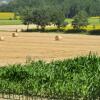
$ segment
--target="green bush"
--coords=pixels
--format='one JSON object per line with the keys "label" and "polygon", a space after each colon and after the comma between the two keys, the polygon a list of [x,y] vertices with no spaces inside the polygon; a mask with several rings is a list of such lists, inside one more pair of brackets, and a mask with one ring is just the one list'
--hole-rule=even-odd
{"label": "green bush", "polygon": [[89,31],[89,34],[92,35],[100,35],[100,29],[95,30],[97,29]]}
{"label": "green bush", "polygon": [[95,55],[89,54],[88,56],[73,58],[75,59],[66,59],[62,61],[58,60],[57,61],[53,61],[49,63],[42,61],[33,61],[27,64],[23,65],[16,65],[4,67],[0,68],[0,91],[2,91],[7,93],[14,91],[13,93],[18,94],[24,93],[26,95],[31,95],[29,96],[35,95],[45,97],[54,98],[64,100],[71,100],[74,98],[77,100],[78,98],[86,100],[96,100],[99,96],[100,98],[100,57]]}
{"label": "green bush", "polygon": [[[18,65],[13,65],[12,67],[8,68],[5,69],[7,70],[3,73],[2,74],[1,76],[3,76],[0,78],[5,79],[6,79],[10,81],[18,81],[16,82],[21,81],[22,81],[29,78],[30,77],[30,73],[27,72],[22,66]],[[19,67],[19,68],[18,69],[18,67]]]}
{"label": "green bush", "polygon": [[65,30],[61,29],[56,29],[58,28],[54,29],[47,29],[43,30],[39,29],[33,29],[23,30],[23,32],[63,32]]}
{"label": "green bush", "polygon": [[70,30],[66,30],[65,33],[83,33],[88,31],[84,29],[68,29]]}

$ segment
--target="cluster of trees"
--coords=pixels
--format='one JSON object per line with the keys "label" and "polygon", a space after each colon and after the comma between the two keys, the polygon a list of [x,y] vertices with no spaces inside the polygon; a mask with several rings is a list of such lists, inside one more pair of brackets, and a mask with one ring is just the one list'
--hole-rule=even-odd
{"label": "cluster of trees", "polygon": [[[37,25],[37,29],[39,29],[40,26],[43,31],[44,31],[46,26],[48,25],[52,25],[52,24],[56,26],[57,26],[58,29],[60,29],[60,27],[63,27],[67,25],[68,23],[64,21],[65,19],[65,15],[62,9],[60,8],[54,8],[56,9],[48,7],[44,7],[40,9],[41,8],[33,8],[35,9],[27,7],[24,9],[20,12],[19,12],[21,17],[24,24],[27,25],[27,30],[29,29],[29,25],[32,24],[33,24]],[[78,12],[74,18],[74,20],[72,22],[73,28],[76,29],[80,29],[82,27],[86,27],[88,24],[88,16],[86,12],[85,11],[82,11]]]}
{"label": "cluster of trees", "polygon": [[82,11],[78,12],[78,14],[76,14],[73,21],[72,20],[72,25],[74,29],[79,29],[83,27],[87,27],[88,23],[89,25],[88,20],[88,15],[85,11]]}
{"label": "cluster of trees", "polygon": [[27,7],[20,12],[19,12],[21,17],[24,24],[27,25],[27,30],[29,28],[29,24],[33,24],[37,25],[37,29],[39,29],[39,27],[43,30],[45,30],[45,27],[48,25],[52,25],[50,24],[56,25],[59,30],[61,26],[63,26],[65,18],[65,14],[63,12],[61,8],[55,8],[55,9],[51,7],[45,6],[46,7],[38,8],[33,8]]}
{"label": "cluster of trees", "polygon": [[55,10],[55,7],[60,7],[64,12],[66,17],[72,17],[76,15],[80,10],[82,10],[86,11],[89,15],[90,16],[96,16],[100,15],[100,0],[11,0],[11,2],[10,2],[6,5],[4,5],[0,7],[0,11],[16,11],[24,9],[25,7],[40,8],[44,6],[49,6],[54,8]]}
{"label": "cluster of trees", "polygon": [[[61,26],[66,26],[67,22],[66,24],[64,21],[66,17],[71,17],[75,16],[73,21],[72,24],[75,29],[79,29],[81,27],[87,26],[88,22],[88,18],[87,13],[90,15],[100,15],[99,11],[100,8],[98,4],[100,4],[100,0],[84,0],[86,1],[80,0],[73,0],[75,1],[69,0],[11,0],[7,5],[3,5],[2,9],[0,10],[8,11],[6,10],[10,11],[15,12],[20,15],[22,20],[25,25],[27,25],[27,29],[28,29],[30,24],[34,24],[37,25],[37,28],[41,27],[42,30],[45,30],[46,25],[52,25],[50,24],[56,25],[59,30]],[[92,9],[96,8],[95,9],[95,10]],[[92,10],[93,12],[93,13],[91,12]]]}

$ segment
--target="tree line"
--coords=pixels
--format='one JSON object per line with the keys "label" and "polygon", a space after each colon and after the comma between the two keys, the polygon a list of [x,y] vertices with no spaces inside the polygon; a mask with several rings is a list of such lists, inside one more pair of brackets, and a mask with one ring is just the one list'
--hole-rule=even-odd
{"label": "tree line", "polygon": [[61,8],[55,8],[55,9],[52,7],[44,6],[46,7],[39,8],[35,8],[27,7],[24,9],[20,11],[19,12],[19,13],[24,24],[27,25],[27,29],[29,29],[29,25],[32,24],[33,24],[37,25],[37,29],[40,29],[44,31],[46,26],[49,25],[54,25],[58,27],[56,28],[60,29],[61,26],[65,26],[63,25],[68,23],[64,23],[65,18],[65,14],[63,12]]}
{"label": "tree line", "polygon": [[46,7],[48,6],[55,9],[55,8],[59,8],[64,12],[65,16],[66,17],[71,18],[76,15],[79,11],[83,10],[87,12],[89,16],[99,16],[100,14],[100,0],[11,0],[11,2],[10,2],[6,5],[4,5],[0,6],[0,11],[10,11],[14,12],[21,11],[21,10],[27,8],[25,7],[37,8],[39,9],[40,7],[40,9],[44,7],[44,6]]}

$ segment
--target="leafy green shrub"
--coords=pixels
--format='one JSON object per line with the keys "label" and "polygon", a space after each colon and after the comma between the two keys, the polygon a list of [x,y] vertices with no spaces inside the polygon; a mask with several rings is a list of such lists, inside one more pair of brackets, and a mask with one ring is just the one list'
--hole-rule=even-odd
{"label": "leafy green shrub", "polygon": [[39,32],[39,29],[31,29],[25,30],[25,29],[21,32]]}
{"label": "leafy green shrub", "polygon": [[66,30],[65,33],[83,33],[88,31],[84,29],[68,29],[70,30]]}
{"label": "leafy green shrub", "polygon": [[63,29],[59,28],[61,29],[55,29],[57,28],[53,29],[46,29],[45,32],[63,32]]}
{"label": "leafy green shrub", "polygon": [[[22,66],[18,65],[14,65],[11,67],[6,69],[4,73],[2,73],[1,77],[2,79],[6,79],[10,81],[22,81],[29,78],[30,76],[30,75]],[[18,69],[18,67],[19,67],[19,68]]]}
{"label": "leafy green shrub", "polygon": [[56,29],[47,29],[43,30],[39,29],[33,29],[23,30],[23,32],[63,32],[64,30],[63,29],[59,29],[55,28]]}
{"label": "leafy green shrub", "polygon": [[89,31],[89,34],[92,35],[100,35],[100,29],[97,29]]}

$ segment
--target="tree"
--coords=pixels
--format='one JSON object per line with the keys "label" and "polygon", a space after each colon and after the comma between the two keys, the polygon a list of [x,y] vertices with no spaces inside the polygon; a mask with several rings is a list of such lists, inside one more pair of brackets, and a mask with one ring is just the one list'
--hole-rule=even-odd
{"label": "tree", "polygon": [[56,25],[59,30],[60,28],[64,22],[65,18],[65,15],[63,11],[59,6],[58,8],[54,8],[52,9],[51,18],[51,22],[55,25]]}
{"label": "tree", "polygon": [[27,25],[27,32],[29,29],[29,25],[33,23],[33,22],[32,9],[31,9],[27,7],[21,11],[20,14],[21,18],[23,22],[23,24]]}
{"label": "tree", "polygon": [[50,14],[48,10],[48,8],[44,7],[42,8],[35,8],[32,13],[33,19],[33,23],[37,25],[38,27],[39,25],[44,32],[46,25],[49,25],[50,23]]}
{"label": "tree", "polygon": [[74,17],[74,21],[72,21],[72,24],[74,29],[80,29],[82,27],[86,27],[88,24],[88,17],[86,12],[85,11],[81,11]]}
{"label": "tree", "polygon": [[27,6],[28,7],[35,8],[39,8],[40,6],[40,8],[44,6],[44,5],[47,6],[52,6],[50,7],[54,6],[57,7],[55,6],[60,6],[60,8],[62,8],[65,12],[66,17],[70,17],[71,18],[75,16],[79,11],[84,10],[88,13],[89,16],[100,16],[100,5],[99,7],[100,3],[100,0],[11,0],[8,4],[4,5],[0,5],[0,11],[13,11],[13,12],[23,9]]}

